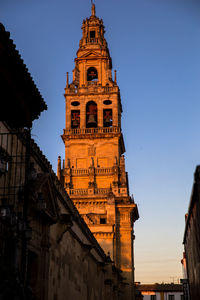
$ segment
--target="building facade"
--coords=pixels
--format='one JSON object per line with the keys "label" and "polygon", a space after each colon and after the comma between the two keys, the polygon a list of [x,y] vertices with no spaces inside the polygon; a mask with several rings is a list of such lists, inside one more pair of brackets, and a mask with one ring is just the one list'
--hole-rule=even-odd
{"label": "building facade", "polygon": [[200,299],[200,166],[197,166],[195,171],[194,178],[194,182],[193,186],[192,193],[189,205],[188,212],[186,215],[186,220],[184,236],[183,242],[185,250],[186,265],[187,273],[187,278],[189,285],[189,294],[191,300],[196,300]]}
{"label": "building facade", "polygon": [[[33,266],[37,259],[40,261],[40,280],[45,280],[48,269],[48,265],[45,264],[45,260],[48,255],[48,237],[50,220],[54,222],[56,215],[53,216],[50,211],[48,217],[38,213],[38,195],[42,193],[42,186],[37,183],[37,190],[35,184],[37,180],[34,173],[36,160],[32,157],[31,136],[31,129],[33,121],[38,118],[41,112],[48,109],[43,99],[35,85],[13,42],[10,38],[10,34],[5,30],[4,26],[0,23],[0,76],[1,98],[0,125],[0,299],[28,299],[32,293],[31,288],[36,277]],[[46,285],[41,285],[36,287],[41,296],[47,292]],[[41,165],[38,169],[38,173],[44,171]],[[42,240],[44,247],[39,246]]]}
{"label": "building facade", "polygon": [[[181,259],[182,269],[183,276],[181,280],[179,281],[181,282],[183,286],[184,300],[190,300],[189,291],[188,277],[187,272],[187,267],[186,254],[187,253],[183,252],[183,258]],[[186,215],[186,221],[187,219],[187,213]]]}
{"label": "building facade", "polygon": [[138,289],[141,293],[143,297],[143,300],[184,300],[183,290],[183,286],[180,284],[142,284],[137,286],[137,291]]}
{"label": "building facade", "polygon": [[66,111],[66,125],[62,136],[65,146],[65,159],[63,165],[59,156],[57,174],[84,220],[101,246],[114,262],[116,267],[123,271],[127,287],[126,299],[132,299],[134,282],[134,262],[133,249],[134,235],[133,226],[135,221],[139,218],[137,206],[129,194],[128,177],[125,167],[125,160],[124,155],[125,149],[121,127],[121,120],[122,108],[120,90],[117,84],[116,72],[112,76],[112,61],[104,34],[104,28],[103,21],[96,16],[94,3],[93,3],[91,16],[82,22],[82,36],[75,60],[75,67],[73,71],[73,81],[69,83],[68,72],[65,91]]}

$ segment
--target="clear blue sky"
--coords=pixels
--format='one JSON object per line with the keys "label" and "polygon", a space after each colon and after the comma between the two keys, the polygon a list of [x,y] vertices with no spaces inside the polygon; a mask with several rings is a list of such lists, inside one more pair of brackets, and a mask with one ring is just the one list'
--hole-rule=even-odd
{"label": "clear blue sky", "polygon": [[[133,193],[139,208],[140,218],[135,225],[135,254],[136,280],[147,283],[176,281],[181,275],[182,240],[184,229],[184,215],[187,210],[191,191],[195,166],[200,163],[200,22],[200,2],[196,0],[96,0],[96,15],[103,19],[106,30],[106,36],[113,62],[113,69],[117,69],[118,83],[120,87],[123,107],[123,118],[122,123],[126,147],[126,164],[129,175],[130,193]],[[69,1],[65,0],[0,0],[0,20],[11,33],[11,36],[48,106],[48,111],[43,113],[40,119],[35,122],[33,130],[34,138],[56,170],[57,156],[64,154],[64,146],[60,137],[65,124],[65,109],[63,93],[66,81],[66,72],[69,71],[71,80],[74,60],[81,36],[81,28],[82,20],[90,15],[90,0]]]}

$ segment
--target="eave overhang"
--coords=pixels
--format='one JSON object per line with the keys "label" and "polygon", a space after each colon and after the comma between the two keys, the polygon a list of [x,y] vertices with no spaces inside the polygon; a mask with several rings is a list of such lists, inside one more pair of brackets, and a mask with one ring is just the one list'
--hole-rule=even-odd
{"label": "eave overhang", "polygon": [[16,47],[13,42],[10,38],[10,33],[5,30],[4,26],[0,22],[0,86],[1,94],[2,102],[1,100],[0,119],[2,121],[6,121],[10,127],[31,127],[34,120],[37,119],[42,111],[47,110],[47,106],[43,99],[19,53],[16,49]]}

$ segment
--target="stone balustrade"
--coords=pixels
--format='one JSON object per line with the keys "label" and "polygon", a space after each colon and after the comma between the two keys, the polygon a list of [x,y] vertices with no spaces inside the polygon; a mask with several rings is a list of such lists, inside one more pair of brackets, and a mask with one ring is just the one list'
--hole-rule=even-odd
{"label": "stone balustrade", "polygon": [[[80,195],[86,196],[84,195],[88,195],[89,192],[87,191],[90,189],[70,189],[70,195],[72,196],[77,195],[81,196]],[[95,187],[94,192],[93,194],[100,195],[107,195],[109,193],[110,189],[111,188],[96,188]]]}
{"label": "stone balustrade", "polygon": [[[113,174],[113,169],[112,167],[108,168],[101,168],[97,167],[99,168],[95,168],[95,174],[98,175],[102,175],[109,174],[109,175]],[[88,175],[88,169],[71,169],[71,172],[72,176],[81,176]]]}
{"label": "stone balustrade", "polygon": [[76,176],[77,175],[88,175],[88,169],[72,169],[72,175]]}
{"label": "stone balustrade", "polygon": [[100,83],[97,81],[88,81],[87,84],[89,86],[96,86]]}
{"label": "stone balustrade", "polygon": [[99,175],[100,174],[113,174],[113,169],[111,168],[96,168],[95,170],[95,174]]}
{"label": "stone balustrade", "polygon": [[95,194],[108,194],[110,190],[110,188],[97,188],[94,190]]}
{"label": "stone balustrade", "polygon": [[87,93],[91,91],[94,93],[103,93],[118,92],[118,86],[112,86],[114,87],[108,86],[101,86],[103,85],[99,84],[99,81],[89,81],[88,80],[87,85],[83,85],[78,87],[74,86],[70,86],[66,91],[67,94],[82,94]]}
{"label": "stone balustrade", "polygon": [[99,39],[97,38],[87,38],[86,40],[86,44],[92,44],[100,42],[99,41]]}
{"label": "stone balustrade", "polygon": [[121,128],[119,127],[99,127],[97,128],[84,128],[68,129],[64,129],[64,135],[74,135],[91,134],[98,134],[115,133],[119,133],[121,132]]}
{"label": "stone balustrade", "polygon": [[88,195],[88,189],[70,189],[70,195]]}

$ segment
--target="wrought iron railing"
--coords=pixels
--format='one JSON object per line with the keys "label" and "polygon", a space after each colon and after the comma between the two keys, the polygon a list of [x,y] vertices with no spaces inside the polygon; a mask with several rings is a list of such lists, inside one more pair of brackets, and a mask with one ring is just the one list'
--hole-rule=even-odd
{"label": "wrought iron railing", "polygon": [[8,205],[16,205],[20,197],[23,197],[25,181],[26,159],[26,146],[24,137],[24,133],[14,132],[16,133],[0,133],[0,200],[6,199]]}

